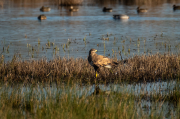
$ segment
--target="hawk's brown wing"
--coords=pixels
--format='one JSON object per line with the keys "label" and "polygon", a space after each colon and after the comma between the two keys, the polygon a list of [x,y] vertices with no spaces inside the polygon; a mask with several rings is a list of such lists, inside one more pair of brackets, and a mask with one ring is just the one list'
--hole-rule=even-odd
{"label": "hawk's brown wing", "polygon": [[92,60],[94,65],[98,66],[102,66],[107,68],[111,68],[114,64],[114,63],[111,59],[101,55],[97,55],[93,56]]}

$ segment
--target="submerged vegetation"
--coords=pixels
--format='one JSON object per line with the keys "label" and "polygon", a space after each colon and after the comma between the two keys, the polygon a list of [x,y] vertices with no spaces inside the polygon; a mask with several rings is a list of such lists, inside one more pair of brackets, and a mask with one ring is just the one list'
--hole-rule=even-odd
{"label": "submerged vegetation", "polygon": [[[122,44],[122,48],[118,46],[118,51],[113,49],[112,50],[112,54],[107,56],[112,57],[120,64],[116,67],[112,69],[100,68],[99,77],[95,78],[95,71],[92,66],[88,63],[87,59],[80,58],[76,58],[57,57],[50,60],[43,58],[39,60],[22,60],[20,54],[15,56],[10,60],[5,59],[7,58],[6,50],[9,54],[9,44],[7,47],[3,46],[3,51],[0,58],[0,117],[3,118],[68,118],[121,118],[174,118],[179,118],[180,112],[180,86],[178,82],[180,74],[180,58],[179,54],[164,54],[146,55],[151,52],[144,50],[145,55],[131,55],[131,56],[124,65],[124,60],[120,60],[116,57],[122,57],[122,55],[132,52],[135,50],[125,44],[131,44],[136,46],[138,53],[141,45],[145,48],[146,44],[146,40],[138,39],[136,43],[131,39],[125,38],[119,39],[109,34],[102,36],[103,44],[98,44],[97,47],[104,46],[104,56],[105,54],[107,45],[106,43],[113,39],[113,44],[116,45],[120,40]],[[118,90],[109,90],[110,94],[107,95],[102,89],[102,94],[96,95],[89,90],[87,90],[89,84],[102,84],[104,85],[113,83],[118,86],[121,81],[124,84],[131,82],[143,82],[144,85],[149,81],[165,80],[166,78],[169,82],[170,79],[177,79],[172,87],[168,83],[166,89],[161,89],[161,86],[154,88],[155,92],[146,93],[146,92],[136,94],[130,92],[122,92]],[[55,53],[60,51],[55,42],[51,42],[48,40],[44,46],[42,45],[42,50],[48,49],[52,48]],[[64,52],[68,52],[70,45],[76,45],[76,40],[69,40],[61,46]],[[154,38],[155,47],[161,46],[168,47],[167,52],[171,51],[171,46],[163,42],[158,44]],[[35,46],[27,44],[27,47],[32,53],[40,50]],[[86,35],[81,41],[84,46],[88,45],[88,40]],[[38,46],[43,43],[38,38]],[[179,51],[179,44],[177,44],[175,48]],[[72,89],[76,87],[81,89]],[[143,44],[139,42],[143,40]],[[56,85],[54,89],[53,83]]]}
{"label": "submerged vegetation", "polygon": [[[180,96],[174,105],[173,100],[167,100],[165,95],[163,100],[161,97],[156,96],[153,97],[154,101],[144,100],[143,96],[139,96],[139,98],[132,94],[126,93],[115,92],[108,95],[88,95],[87,92],[82,92],[82,94],[78,93],[76,86],[75,84],[68,85],[60,84],[56,86],[48,84],[44,86],[40,84],[35,84],[34,86],[30,85],[31,86],[17,85],[9,85],[1,86],[0,93],[0,115],[2,119],[9,118],[38,118],[36,119],[43,118],[71,118],[75,119],[84,118],[114,118],[112,119],[118,118],[123,119],[128,118],[135,119],[140,118],[144,119],[151,118],[179,118],[180,112]],[[78,90],[82,90],[81,86]],[[178,90],[178,94],[180,94]]]}
{"label": "submerged vegetation", "polygon": [[[82,80],[88,82],[95,82],[95,72],[93,68],[88,63],[87,59],[77,58],[78,59],[69,58],[71,59],[64,58],[60,58],[60,57],[50,61],[48,61],[45,59],[39,60],[25,61],[19,60],[16,56],[10,61],[5,63],[2,55],[0,61],[0,75],[1,81],[6,82],[6,81],[15,82],[32,82],[36,81],[45,82],[50,82],[64,80]],[[127,63],[124,64],[121,60],[113,59],[120,63],[115,69],[109,69],[101,68],[100,74],[97,79],[101,81],[105,81],[109,82],[110,80],[127,81],[153,81],[157,79],[168,79],[179,78],[180,74],[180,55],[167,54],[161,55],[163,54],[156,54],[154,55],[147,55],[135,56],[131,58],[127,59]]]}

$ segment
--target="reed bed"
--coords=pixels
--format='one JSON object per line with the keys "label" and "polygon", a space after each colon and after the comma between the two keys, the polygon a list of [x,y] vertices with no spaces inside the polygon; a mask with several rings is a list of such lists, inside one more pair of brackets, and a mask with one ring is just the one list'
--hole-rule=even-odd
{"label": "reed bed", "polygon": [[83,1],[84,0],[58,0],[59,5],[61,6],[65,6],[78,5],[82,5]]}
{"label": "reed bed", "polygon": [[42,82],[49,82],[67,80],[81,80],[89,82],[94,82],[97,78],[97,81],[107,81],[107,82],[115,80],[124,81],[153,81],[157,79],[170,79],[179,78],[180,74],[180,56],[172,54],[157,54],[153,55],[148,55],[135,56],[131,58],[127,59],[127,63],[124,64],[121,60],[113,59],[119,61],[119,64],[116,68],[110,69],[101,68],[98,78],[95,77],[95,72],[92,66],[91,67],[86,59],[79,58],[77,59],[71,58],[69,59],[60,57],[50,61],[48,61],[45,59],[39,60],[25,61],[19,60],[16,56],[10,61],[5,63],[2,56],[0,60],[0,75],[1,81],[20,82],[28,81],[29,82],[39,81]]}

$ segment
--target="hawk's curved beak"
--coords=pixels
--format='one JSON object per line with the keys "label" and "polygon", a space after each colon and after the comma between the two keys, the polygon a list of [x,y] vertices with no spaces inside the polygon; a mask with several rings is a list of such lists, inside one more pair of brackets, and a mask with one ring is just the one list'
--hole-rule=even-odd
{"label": "hawk's curved beak", "polygon": [[97,50],[94,51],[97,52]]}

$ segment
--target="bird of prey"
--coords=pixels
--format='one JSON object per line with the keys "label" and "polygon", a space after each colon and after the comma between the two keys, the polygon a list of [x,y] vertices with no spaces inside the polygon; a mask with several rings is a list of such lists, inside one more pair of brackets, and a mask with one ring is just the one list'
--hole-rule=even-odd
{"label": "bird of prey", "polygon": [[95,49],[91,49],[89,52],[88,61],[90,65],[94,67],[96,75],[96,78],[98,74],[96,73],[100,71],[100,67],[111,68],[118,65],[118,62],[116,62],[111,59],[101,55],[98,55],[96,54],[97,50]]}

